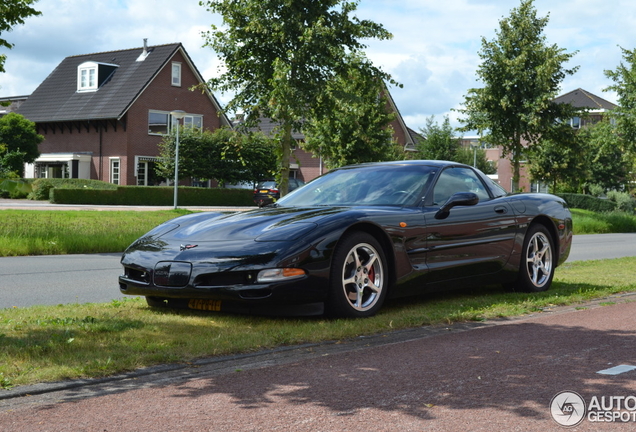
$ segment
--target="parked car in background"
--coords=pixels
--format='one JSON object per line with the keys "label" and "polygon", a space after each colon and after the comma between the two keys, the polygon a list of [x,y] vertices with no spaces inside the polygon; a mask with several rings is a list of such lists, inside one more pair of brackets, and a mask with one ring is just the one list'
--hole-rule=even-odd
{"label": "parked car in background", "polygon": [[[260,207],[270,204],[276,201],[280,198],[280,193],[277,182],[273,180],[269,180],[258,183],[254,191],[254,202]],[[296,178],[289,178],[289,192],[290,192],[304,185],[306,183]]]}
{"label": "parked car in background", "polygon": [[151,307],[185,307],[204,310],[272,314],[322,314],[344,317],[367,317],[376,313],[386,298],[404,296],[477,285],[501,284],[514,291],[541,292],[550,287],[556,267],[568,258],[572,240],[572,218],[564,199],[548,194],[509,194],[476,168],[452,162],[438,161],[397,161],[336,168],[266,207],[233,213],[221,212],[194,213],[171,220],[157,227],[133,243],[122,256],[123,274],[118,280],[122,294],[145,296]]}

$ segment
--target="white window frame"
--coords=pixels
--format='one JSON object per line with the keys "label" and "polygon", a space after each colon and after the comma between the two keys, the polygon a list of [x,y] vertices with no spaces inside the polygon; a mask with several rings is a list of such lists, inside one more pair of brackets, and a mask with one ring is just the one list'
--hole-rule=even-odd
{"label": "white window frame", "polygon": [[109,182],[113,184],[120,185],[121,183],[121,162],[120,158],[114,158],[110,157],[109,160]]}
{"label": "white window frame", "polygon": [[183,125],[185,127],[191,127],[189,128],[196,127],[202,130],[203,128],[203,115],[191,114],[187,114],[189,115],[184,116]]}
{"label": "white window frame", "polygon": [[181,63],[177,62],[172,62],[171,69],[171,85],[177,87],[181,87],[181,75],[182,67]]}
{"label": "white window frame", "polygon": [[77,75],[77,92],[92,92],[98,90],[98,64],[95,62],[84,62],[78,66]]}

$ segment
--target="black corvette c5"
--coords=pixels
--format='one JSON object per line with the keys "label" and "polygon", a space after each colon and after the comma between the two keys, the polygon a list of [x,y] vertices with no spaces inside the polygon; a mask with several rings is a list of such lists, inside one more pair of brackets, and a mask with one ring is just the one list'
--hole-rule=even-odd
{"label": "black corvette c5", "polygon": [[550,288],[555,269],[568,258],[572,239],[572,221],[570,212],[562,199],[548,194],[509,194],[478,170],[466,165],[441,161],[401,161],[354,165],[333,170],[289,194],[270,206],[237,213],[198,213],[176,218],[157,227],[133,243],[121,257],[124,273],[118,280],[123,294],[146,296],[149,306],[189,307],[195,309],[276,314],[328,314],[349,317],[366,317],[376,313],[386,298],[470,285],[498,283],[518,291],[537,292]]}

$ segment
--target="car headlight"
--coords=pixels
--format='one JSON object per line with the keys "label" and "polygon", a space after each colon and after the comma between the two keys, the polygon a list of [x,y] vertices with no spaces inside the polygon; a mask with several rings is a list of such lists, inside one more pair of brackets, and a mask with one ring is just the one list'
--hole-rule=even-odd
{"label": "car headlight", "polygon": [[306,272],[302,269],[296,268],[278,268],[274,269],[261,270],[258,274],[257,279],[257,283],[264,283],[275,282],[299,278],[305,276]]}

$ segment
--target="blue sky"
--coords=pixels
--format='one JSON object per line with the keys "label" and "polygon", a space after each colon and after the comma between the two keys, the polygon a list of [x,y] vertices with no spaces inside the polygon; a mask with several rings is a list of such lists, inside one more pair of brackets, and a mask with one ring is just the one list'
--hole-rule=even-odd
{"label": "blue sky", "polygon": [[[482,38],[492,39],[501,19],[520,4],[519,0],[360,0],[356,16],[380,23],[395,36],[390,41],[368,41],[367,55],[376,64],[404,85],[404,89],[392,88],[391,93],[408,126],[417,130],[424,126],[427,118],[434,115],[439,123],[446,114],[456,126],[456,114],[450,109],[460,107],[469,88],[479,86],[475,73],[480,61],[478,55]],[[208,79],[217,73],[219,61],[212,49],[204,48],[201,33],[213,23],[220,24],[220,18],[206,11],[197,0],[40,0],[34,5],[44,15],[28,19],[24,25],[2,35],[15,45],[14,49],[0,51],[7,54],[6,73],[0,76],[0,96],[30,95],[66,56],[140,47],[146,37],[150,45],[181,42],[204,77]],[[569,52],[578,51],[569,66],[581,66],[577,73],[563,82],[562,94],[580,87],[616,103],[615,95],[603,91],[610,83],[603,73],[607,69],[616,69],[622,59],[620,47],[636,49],[636,2],[629,0],[535,0],[534,4],[539,16],[550,16],[545,32],[548,43],[555,44]],[[225,96],[217,95],[222,102]]]}

